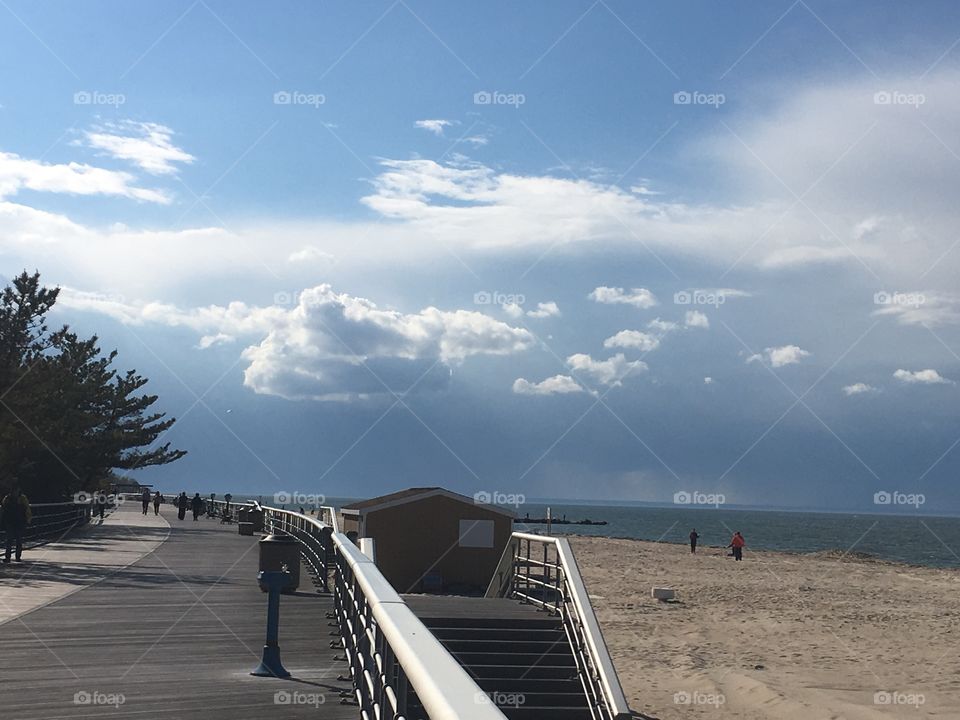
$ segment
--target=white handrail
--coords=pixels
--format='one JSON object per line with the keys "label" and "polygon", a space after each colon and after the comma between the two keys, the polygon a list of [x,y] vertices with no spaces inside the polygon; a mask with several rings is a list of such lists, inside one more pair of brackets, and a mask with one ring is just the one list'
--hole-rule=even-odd
{"label": "white handrail", "polygon": [[[513,532],[487,593],[488,597],[506,590],[506,585],[499,577],[507,565],[508,556],[512,574],[515,557],[519,555],[519,540],[546,545],[553,545],[557,555],[557,561],[563,571],[565,583],[577,617],[581,625],[590,656],[599,677],[604,697],[613,718],[628,718],[632,716],[621,685],[607,647],[572,550],[567,539],[520,532]],[[509,586],[513,587],[512,577]]]}
{"label": "white handrail", "polygon": [[[286,515],[305,520],[322,530],[330,527],[332,542],[348,566],[380,631],[431,720],[505,720],[505,716],[490,698],[411,610],[371,560],[361,552],[347,536],[316,518],[291,511],[262,506],[270,514]],[[331,517],[336,523],[336,515],[331,511]]]}

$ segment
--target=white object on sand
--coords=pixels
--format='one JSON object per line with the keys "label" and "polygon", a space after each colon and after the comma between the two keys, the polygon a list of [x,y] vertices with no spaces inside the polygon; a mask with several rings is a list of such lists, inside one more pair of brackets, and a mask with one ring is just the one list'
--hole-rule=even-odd
{"label": "white object on sand", "polygon": [[675,599],[676,593],[674,589],[662,587],[652,587],[652,597],[662,601]]}

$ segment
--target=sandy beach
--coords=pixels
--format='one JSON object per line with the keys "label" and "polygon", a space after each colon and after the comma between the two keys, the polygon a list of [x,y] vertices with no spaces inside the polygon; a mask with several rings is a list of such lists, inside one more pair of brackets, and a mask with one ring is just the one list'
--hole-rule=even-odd
{"label": "sandy beach", "polygon": [[[718,547],[701,547],[694,557],[685,546],[621,539],[573,537],[571,541],[632,710],[660,720],[727,717],[748,720],[787,720],[899,718],[960,718],[960,571],[916,567],[830,553],[804,555],[746,550],[743,562],[737,563]],[[662,603],[649,596],[653,585],[673,587],[678,592],[678,602]]]}

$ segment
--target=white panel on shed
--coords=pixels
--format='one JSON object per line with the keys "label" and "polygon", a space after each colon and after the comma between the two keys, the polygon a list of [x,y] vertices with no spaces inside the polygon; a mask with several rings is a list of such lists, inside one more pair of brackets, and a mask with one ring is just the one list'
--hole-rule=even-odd
{"label": "white panel on shed", "polygon": [[494,548],[494,521],[490,520],[476,520],[462,519],[459,521],[460,547],[489,548]]}

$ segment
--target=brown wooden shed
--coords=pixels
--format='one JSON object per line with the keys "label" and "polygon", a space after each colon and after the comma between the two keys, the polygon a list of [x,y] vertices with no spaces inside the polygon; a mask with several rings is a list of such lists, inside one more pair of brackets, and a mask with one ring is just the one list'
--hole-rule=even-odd
{"label": "brown wooden shed", "polygon": [[347,505],[341,508],[343,531],[352,537],[374,539],[377,566],[398,592],[436,592],[441,590],[461,593],[486,589],[511,534],[514,513],[494,505],[478,503],[473,499],[436,486],[409,489]]}

